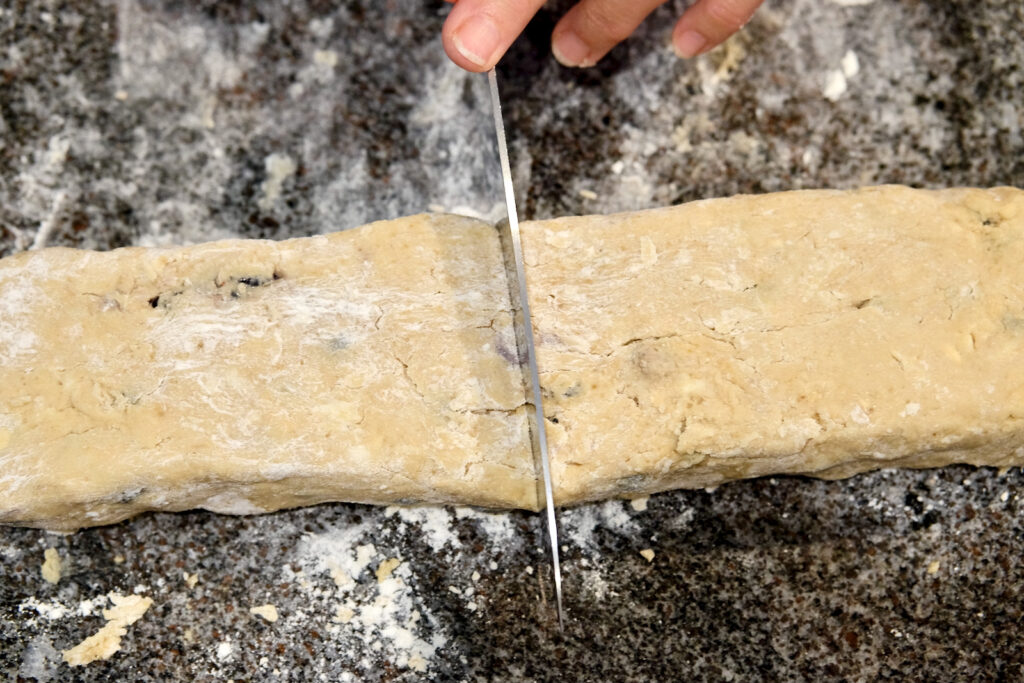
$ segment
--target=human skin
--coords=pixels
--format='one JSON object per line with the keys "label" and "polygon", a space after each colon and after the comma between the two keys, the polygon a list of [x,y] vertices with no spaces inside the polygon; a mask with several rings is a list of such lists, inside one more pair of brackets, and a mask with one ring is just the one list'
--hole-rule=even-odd
{"label": "human skin", "polygon": [[[447,0],[455,5],[446,20],[442,34],[445,51],[457,65],[470,71],[481,72],[493,67],[543,4],[545,0]],[[552,35],[552,53],[566,67],[589,67],[595,65],[616,45],[627,38],[647,16],[666,0],[580,0],[557,24]],[[672,45],[679,57],[688,58],[705,53],[720,44],[746,24],[763,0],[697,0],[679,19],[672,32]]]}

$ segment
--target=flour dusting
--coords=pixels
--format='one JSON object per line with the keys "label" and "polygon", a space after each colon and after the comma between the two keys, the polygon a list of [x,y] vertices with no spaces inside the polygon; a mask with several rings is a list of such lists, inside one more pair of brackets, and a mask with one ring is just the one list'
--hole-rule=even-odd
{"label": "flour dusting", "polygon": [[489,512],[469,507],[455,507],[455,515],[456,519],[470,519],[476,522],[490,545],[498,547],[507,547],[515,541],[517,530],[509,514]]}
{"label": "flour dusting", "polygon": [[49,620],[55,620],[64,618],[69,612],[68,608],[57,602],[42,602],[31,596],[22,600],[18,607],[18,613],[24,613],[32,610],[39,616]]}
{"label": "flour dusting", "polygon": [[612,500],[602,503],[572,508],[562,511],[560,518],[563,540],[575,546],[589,556],[597,555],[600,549],[596,533],[599,529],[618,536],[630,537],[637,533],[637,525],[627,510],[627,501]]}
{"label": "flour dusting", "polygon": [[406,524],[416,524],[422,532],[427,543],[435,552],[441,552],[446,547],[457,548],[461,545],[457,537],[452,531],[452,515],[449,508],[428,506],[413,507],[389,506],[384,513],[388,516],[396,515]]}
{"label": "flour dusting", "polygon": [[9,273],[5,273],[0,269],[0,364],[12,363],[20,357],[33,352],[38,339],[30,326],[33,319],[32,312],[40,310],[47,298],[37,282],[47,277],[49,266],[44,258],[34,258],[8,267]]}
{"label": "flour dusting", "polygon": [[[328,574],[334,582],[337,600],[333,619],[328,631],[340,647],[363,654],[362,666],[370,670],[375,667],[375,659],[386,661],[400,669],[425,673],[435,652],[447,643],[447,631],[422,604],[422,600],[409,584],[413,573],[410,563],[378,552],[372,538],[381,534],[365,525],[356,525],[306,537],[298,549],[299,563],[310,574]],[[422,524],[427,528],[440,525],[450,517],[445,508],[423,508],[406,514],[405,522]],[[440,549],[454,541],[435,529],[427,534],[428,542]],[[300,579],[300,586],[319,597],[321,589],[311,582]],[[286,573],[293,573],[292,568],[286,568]]]}

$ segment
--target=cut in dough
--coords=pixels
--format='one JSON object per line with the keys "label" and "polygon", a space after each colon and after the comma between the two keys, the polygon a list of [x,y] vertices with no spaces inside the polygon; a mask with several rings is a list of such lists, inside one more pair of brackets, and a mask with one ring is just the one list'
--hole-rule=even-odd
{"label": "cut in dough", "polygon": [[[252,513],[324,501],[468,503],[487,506],[537,508],[535,473],[497,231],[481,222],[455,217],[417,216],[332,235],[281,242],[231,241],[184,248],[97,253],[51,249],[0,260],[0,522],[65,529],[112,522],[149,509]],[[885,186],[853,192],[811,191],[704,201],[651,212],[524,223],[522,227],[557,500],[563,504],[781,473],[836,477],[887,466],[931,467],[956,462],[1003,466],[1024,464],[1024,196],[1018,189],[925,191]]]}

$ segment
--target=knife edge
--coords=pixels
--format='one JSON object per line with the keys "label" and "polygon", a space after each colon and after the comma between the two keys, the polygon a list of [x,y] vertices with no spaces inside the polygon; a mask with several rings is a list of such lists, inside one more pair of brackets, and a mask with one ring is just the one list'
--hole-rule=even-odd
{"label": "knife edge", "polygon": [[555,598],[559,629],[564,631],[564,622],[557,522],[554,503],[552,479],[543,406],[543,399],[539,376],[518,217],[496,73],[493,67],[488,73],[489,86],[503,180],[503,184],[508,218],[498,225],[513,311],[520,364],[524,374],[524,389],[527,403],[534,405],[533,418],[530,422],[531,442],[537,469],[541,475],[538,479],[538,504],[542,502],[550,549]]}

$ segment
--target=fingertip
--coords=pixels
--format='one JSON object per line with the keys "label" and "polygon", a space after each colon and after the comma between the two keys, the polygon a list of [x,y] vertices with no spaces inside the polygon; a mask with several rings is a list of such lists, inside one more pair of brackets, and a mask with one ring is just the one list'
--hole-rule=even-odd
{"label": "fingertip", "polygon": [[640,23],[658,6],[666,0],[580,0],[561,19],[553,32],[552,51],[555,57],[561,64],[571,67],[593,67],[616,46],[629,37]]}
{"label": "fingertip", "polygon": [[686,10],[674,29],[672,39],[674,51],[682,58],[691,58],[708,52],[725,42],[730,36],[742,29],[761,4],[763,0],[699,0]]}
{"label": "fingertip", "polygon": [[586,68],[595,64],[596,60],[592,58],[590,46],[574,31],[570,28],[563,28],[557,27],[553,33],[551,47],[553,56],[561,65],[571,68]]}
{"label": "fingertip", "polygon": [[498,59],[502,36],[497,24],[490,16],[481,13],[472,15],[463,21],[453,32],[451,36],[452,47],[469,63],[481,70],[487,70],[496,63]]}
{"label": "fingertip", "polygon": [[713,47],[709,39],[698,31],[687,27],[678,28],[673,34],[672,43],[674,51],[679,58],[687,59],[695,57],[707,51]]}
{"label": "fingertip", "polygon": [[467,71],[475,73],[481,73],[488,70],[490,67],[476,64],[464,57],[451,38],[446,37],[443,42],[445,52],[450,60],[459,67]]}

